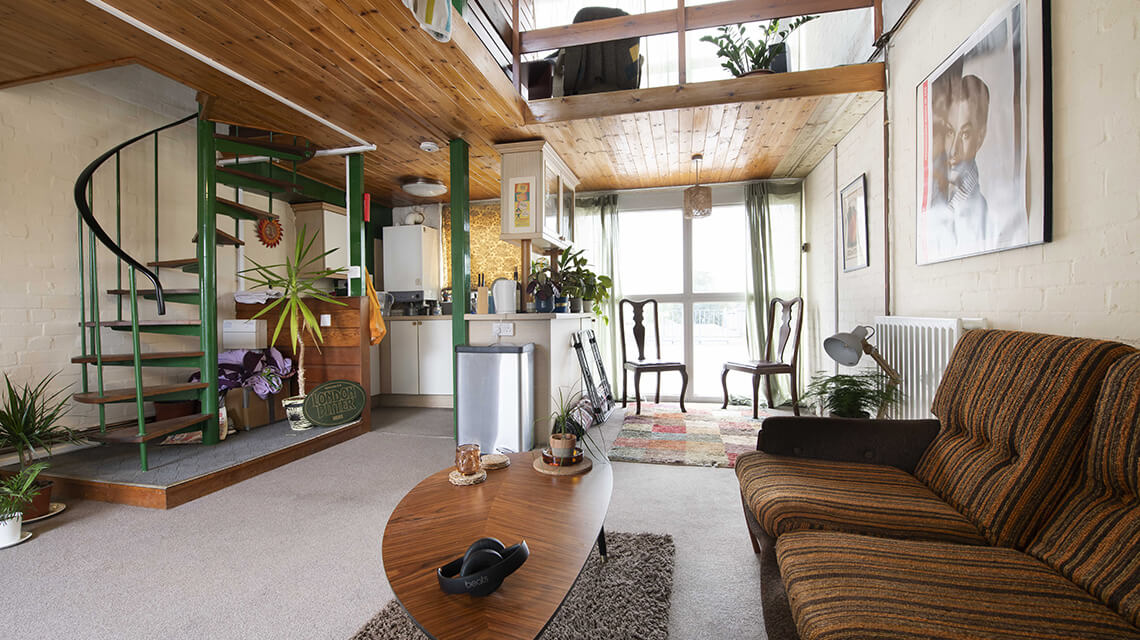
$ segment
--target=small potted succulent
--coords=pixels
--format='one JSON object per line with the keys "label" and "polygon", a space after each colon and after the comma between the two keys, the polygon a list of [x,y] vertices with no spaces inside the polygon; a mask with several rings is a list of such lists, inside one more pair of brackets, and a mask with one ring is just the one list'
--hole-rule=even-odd
{"label": "small potted succulent", "polygon": [[767,26],[760,26],[760,39],[754,41],[747,35],[745,24],[721,26],[718,35],[706,35],[701,38],[701,42],[709,42],[718,46],[717,55],[723,59],[721,66],[737,77],[765,73],[787,72],[788,68],[786,39],[794,30],[819,16],[802,16],[788,23],[781,24],[779,19],[771,20]]}
{"label": "small potted succulent", "polygon": [[344,306],[344,302],[331,298],[323,291],[315,287],[316,281],[344,272],[344,268],[312,270],[313,265],[336,250],[331,249],[310,258],[310,251],[318,236],[316,231],[310,239],[305,226],[298,237],[292,258],[287,258],[284,264],[264,266],[251,259],[255,267],[238,272],[242,277],[254,283],[254,288],[263,287],[282,290],[283,295],[256,313],[253,318],[261,317],[276,308],[281,307],[278,319],[270,344],[274,345],[287,322],[290,333],[290,343],[295,349],[297,356],[298,395],[284,399],[283,405],[293,430],[306,430],[313,426],[304,416],[302,409],[306,395],[304,371],[305,334],[309,334],[318,350],[323,338],[318,320],[305,303],[306,297]]}
{"label": "small potted succulent", "polygon": [[527,293],[533,295],[535,302],[535,311],[539,313],[550,313],[554,312],[555,299],[560,293],[558,285],[552,275],[549,266],[541,262],[535,262],[532,266],[531,277],[527,287]]}
{"label": "small potted succulent", "polygon": [[816,399],[821,407],[828,410],[831,416],[853,418],[868,418],[879,412],[881,408],[895,406],[902,400],[902,394],[896,385],[891,385],[887,377],[879,372],[861,372],[861,373],[814,377],[804,396],[805,400]]}
{"label": "small potted succulent", "polygon": [[[36,385],[25,384],[19,387],[15,386],[5,373],[6,398],[0,405],[0,447],[13,447],[17,453],[20,471],[27,470],[34,460],[38,448],[50,456],[52,445],[64,442],[76,442],[74,430],[59,424],[59,420],[68,413],[66,387],[51,393],[49,389],[58,372],[40,380]],[[51,482],[37,482],[34,502],[29,503],[24,510],[22,519],[29,520],[46,515],[51,511]]]}
{"label": "small potted succulent", "polygon": [[23,511],[42,490],[36,483],[37,477],[47,465],[43,461],[23,468],[17,473],[0,480],[0,548],[14,545],[22,540]]}

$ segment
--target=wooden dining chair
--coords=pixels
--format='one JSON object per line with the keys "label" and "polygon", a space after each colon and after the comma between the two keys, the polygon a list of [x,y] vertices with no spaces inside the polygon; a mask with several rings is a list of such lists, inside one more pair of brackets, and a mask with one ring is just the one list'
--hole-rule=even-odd
{"label": "wooden dining chair", "polygon": [[[753,396],[753,419],[758,418],[758,394],[760,379],[764,378],[766,396],[768,407],[772,408],[773,400],[770,375],[790,374],[792,403],[794,415],[799,416],[797,378],[797,369],[799,345],[803,318],[803,297],[797,297],[790,300],[774,298],[770,302],[768,312],[768,328],[764,360],[751,361],[725,362],[722,372],[722,384],[724,395],[723,409],[727,408],[729,400],[727,384],[727,376],[730,371],[738,371],[752,375]],[[779,334],[774,336],[777,321],[776,314],[780,309]]]}
{"label": "wooden dining chair", "polygon": [[[649,299],[638,301],[623,298],[619,304],[619,325],[623,366],[623,390],[622,405],[624,409],[627,405],[628,393],[628,373],[633,371],[637,415],[641,412],[640,378],[643,373],[657,373],[657,381],[655,401],[660,403],[661,373],[675,371],[681,373],[682,381],[680,400],[681,412],[686,412],[684,400],[688,382],[687,366],[682,362],[661,359],[661,351],[658,306],[656,299]],[[646,328],[644,320],[645,306],[652,304],[652,314],[656,352],[655,360],[646,358],[645,353]],[[630,360],[627,355],[626,320],[626,304],[630,307],[633,324],[632,332],[637,350],[637,360]]]}

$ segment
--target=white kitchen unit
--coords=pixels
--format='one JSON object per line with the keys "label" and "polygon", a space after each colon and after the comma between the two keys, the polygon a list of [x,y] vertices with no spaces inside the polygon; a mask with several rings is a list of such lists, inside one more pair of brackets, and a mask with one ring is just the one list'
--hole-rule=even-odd
{"label": "white kitchen unit", "polygon": [[452,355],[452,325],[450,316],[394,316],[385,318],[389,334],[380,346],[380,403],[389,406],[451,407],[453,390]]}
{"label": "white kitchen unit", "polygon": [[321,202],[291,204],[295,217],[296,234],[300,235],[303,229],[309,238],[316,232],[318,238],[314,241],[312,256],[335,249],[333,252],[316,261],[310,268],[314,271],[329,269],[347,269],[349,260],[348,249],[348,231],[346,211],[344,208]]}
{"label": "white kitchen unit", "polygon": [[422,300],[438,300],[440,285],[440,230],[420,223],[416,225],[389,226],[382,229],[383,243],[383,290],[395,294],[411,292],[422,292]]}
{"label": "white kitchen unit", "polygon": [[501,155],[501,239],[517,244],[524,240],[530,240],[534,250],[544,253],[553,249],[565,249],[573,240],[573,223],[574,197],[579,180],[548,143],[542,140],[494,145]]}

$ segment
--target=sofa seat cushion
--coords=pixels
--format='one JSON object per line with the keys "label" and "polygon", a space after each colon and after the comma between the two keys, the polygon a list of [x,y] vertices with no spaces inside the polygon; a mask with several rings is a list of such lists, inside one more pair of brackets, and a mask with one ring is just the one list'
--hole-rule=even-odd
{"label": "sofa seat cushion", "polygon": [[1099,396],[1092,429],[1078,478],[1061,501],[1059,508],[1027,551],[1097,597],[1140,627],[1140,354],[1119,360],[1109,371]]}
{"label": "sofa seat cushion", "polygon": [[1042,640],[1081,638],[1085,640],[1134,639],[1140,637],[1140,630],[1085,591],[1033,557],[1014,549],[886,539],[829,532],[798,532],[779,537],[776,544],[778,561],[801,640],[945,639]]}
{"label": "sofa seat cushion", "polygon": [[933,401],[932,410],[942,424],[938,435],[927,449],[915,470],[915,476],[977,525],[992,544],[1024,550],[1060,497],[1065,485],[1057,479],[1068,477],[1076,467],[1092,419],[1096,396],[1111,364],[1136,350],[1120,343],[1013,331],[967,331],[957,345]]}
{"label": "sofa seat cushion", "polygon": [[777,456],[758,451],[742,455],[737,459],[736,470],[745,502],[765,532],[774,537],[791,531],[819,529],[900,538],[952,541],[965,544],[985,544],[985,538],[975,526],[908,473],[890,466]]}

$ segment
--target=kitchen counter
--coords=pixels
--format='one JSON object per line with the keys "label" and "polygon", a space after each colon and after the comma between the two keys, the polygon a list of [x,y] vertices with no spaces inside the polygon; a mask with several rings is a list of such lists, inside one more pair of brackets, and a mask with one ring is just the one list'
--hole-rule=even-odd
{"label": "kitchen counter", "polygon": [[584,318],[589,318],[593,315],[589,313],[509,313],[505,314],[473,314],[465,315],[464,319],[468,321],[530,321],[553,320],[580,320]]}
{"label": "kitchen counter", "polygon": [[385,322],[394,321],[409,321],[413,320],[426,321],[439,321],[444,320],[449,321],[452,319],[451,315],[393,315],[389,316],[383,316]]}

